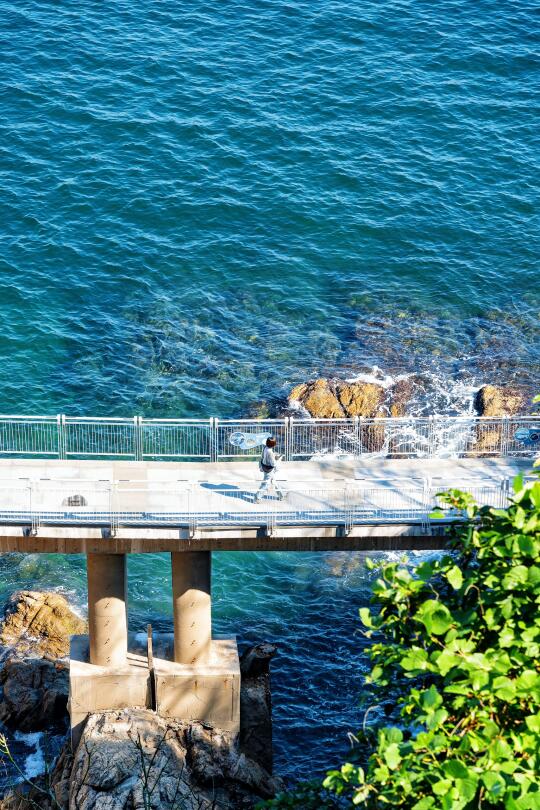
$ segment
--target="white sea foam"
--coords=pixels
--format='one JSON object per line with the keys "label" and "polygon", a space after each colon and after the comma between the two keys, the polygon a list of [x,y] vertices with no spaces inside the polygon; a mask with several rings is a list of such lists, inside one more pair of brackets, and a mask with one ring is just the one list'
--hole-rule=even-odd
{"label": "white sea foam", "polygon": [[309,419],[312,417],[307,410],[300,401],[292,398],[289,402],[289,407],[292,411],[297,412],[301,419]]}
{"label": "white sea foam", "polygon": [[403,374],[394,376],[386,373],[378,366],[373,366],[371,373],[360,373],[351,378],[347,378],[345,382],[352,383],[363,382],[376,384],[386,389],[393,387],[397,382],[411,377],[411,374]]}
{"label": "white sea foam", "polygon": [[27,779],[33,779],[44,773],[46,766],[45,759],[41,743],[43,736],[43,732],[25,733],[17,731],[13,736],[15,741],[21,743],[27,748],[34,749],[31,753],[26,756],[24,763],[24,774]]}

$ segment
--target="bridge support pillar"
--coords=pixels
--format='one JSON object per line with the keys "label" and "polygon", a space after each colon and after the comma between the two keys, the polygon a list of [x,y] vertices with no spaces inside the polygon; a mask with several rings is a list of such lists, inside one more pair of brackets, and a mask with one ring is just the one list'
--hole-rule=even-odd
{"label": "bridge support pillar", "polygon": [[207,664],[210,656],[212,641],[211,610],[211,551],[184,551],[171,553],[174,620],[174,659],[176,663],[194,666]]}
{"label": "bridge support pillar", "polygon": [[104,667],[121,667],[126,665],[128,636],[127,629],[126,586],[126,554],[88,553],[87,558],[89,634],[90,654],[90,663]]}
{"label": "bridge support pillar", "polygon": [[87,556],[89,620],[89,636],[73,636],[71,642],[69,701],[73,746],[77,745],[88,714],[132,706],[147,706],[163,716],[190,722],[200,722],[237,734],[240,728],[240,668],[236,639],[211,638],[211,552],[172,552],[172,575],[174,606],[174,633],[153,633],[153,655],[150,661],[146,643],[135,633],[127,634],[126,597],[126,555],[93,552]]}

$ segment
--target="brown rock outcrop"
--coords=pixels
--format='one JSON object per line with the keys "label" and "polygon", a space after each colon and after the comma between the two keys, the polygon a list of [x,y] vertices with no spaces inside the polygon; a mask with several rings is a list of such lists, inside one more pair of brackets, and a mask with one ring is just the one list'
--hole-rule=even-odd
{"label": "brown rock outcrop", "polygon": [[391,388],[390,417],[401,417],[406,415],[407,411],[407,407],[413,395],[417,382],[417,378],[413,377],[409,377],[398,380]]}
{"label": "brown rock outcrop", "polygon": [[289,396],[289,400],[299,402],[308,412],[312,416],[318,418],[341,418],[345,416],[344,411],[331,384],[328,380],[322,378],[312,382],[304,383],[296,386],[291,392]]}
{"label": "brown rock outcrop", "polygon": [[51,658],[59,658],[67,656],[69,652],[69,640],[71,635],[80,634],[86,632],[86,623],[72,611],[66,599],[61,594],[51,592],[20,591],[13,594],[5,608],[5,616],[0,628],[0,645],[14,648],[17,655],[45,656]]}
{"label": "brown rock outcrop", "polygon": [[[525,404],[525,396],[518,388],[507,386],[484,385],[477,393],[475,397],[475,407],[480,416],[496,418],[512,416],[521,412]],[[474,447],[475,452],[487,455],[500,452],[503,435],[503,430],[499,425],[481,421],[476,427],[476,441]]]}
{"label": "brown rock outcrop", "polygon": [[56,593],[20,591],[13,594],[5,609],[5,617],[0,627],[0,643],[8,649],[0,674],[0,721],[10,728],[26,732],[38,731],[54,726],[67,726],[68,672],[67,665],[59,660],[68,654],[70,634],[85,632],[85,622],[72,611],[64,597]]}
{"label": "brown rock outcrop", "polygon": [[366,382],[350,382],[321,378],[316,380],[301,384],[293,388],[289,396],[289,401],[298,401],[308,412],[314,418],[338,418],[359,416],[366,417],[385,416],[382,406],[385,398],[385,389],[376,383]]}
{"label": "brown rock outcrop", "polygon": [[341,382],[337,384],[338,396],[346,417],[352,417],[356,416],[363,417],[369,417],[384,416],[385,412],[382,408],[385,398],[385,389],[381,386],[377,384],[368,382],[357,382],[353,383]]}
{"label": "brown rock outcrop", "polygon": [[475,399],[475,408],[480,416],[493,417],[502,417],[515,415],[522,411],[525,405],[525,397],[523,392],[516,387],[506,386],[484,385],[477,393]]}
{"label": "brown rock outcrop", "polygon": [[14,658],[7,661],[0,672],[0,721],[9,727],[25,732],[39,731],[54,725],[64,725],[67,720],[68,670],[65,664],[44,659],[29,658],[25,659]]}

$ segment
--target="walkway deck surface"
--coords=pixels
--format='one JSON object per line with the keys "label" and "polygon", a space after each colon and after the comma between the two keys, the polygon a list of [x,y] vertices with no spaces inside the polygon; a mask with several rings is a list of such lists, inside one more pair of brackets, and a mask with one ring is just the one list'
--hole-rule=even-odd
{"label": "walkway deck surface", "polygon": [[262,477],[255,462],[192,463],[115,461],[0,460],[0,550],[53,551],[113,550],[144,551],[176,550],[180,547],[236,549],[264,548],[301,549],[307,548],[438,547],[444,542],[443,529],[428,520],[435,492],[457,486],[474,492],[480,502],[501,506],[507,480],[531,469],[531,461],[504,458],[482,459],[344,459],[324,457],[311,461],[282,463],[277,477],[286,497],[281,501],[271,492],[258,505],[253,499]]}

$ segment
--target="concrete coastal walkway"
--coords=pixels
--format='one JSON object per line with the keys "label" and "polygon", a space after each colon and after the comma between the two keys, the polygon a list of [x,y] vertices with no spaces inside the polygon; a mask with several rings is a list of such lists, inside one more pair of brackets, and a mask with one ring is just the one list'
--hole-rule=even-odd
{"label": "concrete coastal walkway", "polygon": [[397,459],[319,457],[313,460],[282,463],[277,476],[286,498],[279,500],[272,492],[256,504],[253,500],[262,477],[255,462],[175,462],[20,460],[0,460],[0,550],[55,551],[175,551],[195,547],[206,550],[380,548],[410,547],[415,548],[440,547],[444,528],[428,520],[437,492],[454,486],[473,491],[479,502],[502,506],[513,475],[531,470],[531,459]]}

